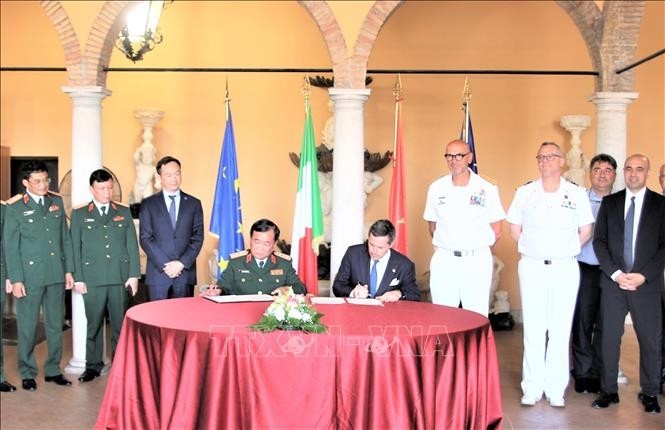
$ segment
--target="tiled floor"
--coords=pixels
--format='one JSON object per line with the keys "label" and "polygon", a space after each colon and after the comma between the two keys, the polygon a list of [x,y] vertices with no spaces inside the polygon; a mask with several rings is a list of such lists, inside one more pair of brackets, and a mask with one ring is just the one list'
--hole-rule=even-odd
{"label": "tiled floor", "polygon": [[[518,325],[513,332],[495,332],[501,369],[505,429],[665,429],[665,414],[645,414],[637,399],[639,389],[637,377],[639,370],[637,343],[632,326],[627,326],[623,344],[621,366],[629,380],[629,384],[620,386],[620,403],[605,410],[597,410],[589,407],[595,395],[576,393],[569,387],[565,409],[553,408],[544,400],[533,407],[523,407],[518,404],[521,394],[519,386],[522,354],[521,329]],[[43,381],[43,375],[39,375],[38,390],[34,392],[26,392],[19,387],[15,393],[1,393],[1,415],[0,426],[3,430],[18,429],[90,429],[94,424],[103,393],[107,377],[103,376],[89,383],[80,384],[74,375],[69,376],[73,383],[72,387],[61,387]],[[20,381],[16,370],[16,346],[5,346],[5,368],[9,381],[20,387]],[[41,364],[47,347],[44,341],[37,348],[38,359]],[[71,351],[71,330],[65,333],[65,351]],[[665,398],[659,396],[659,403],[664,406]]]}

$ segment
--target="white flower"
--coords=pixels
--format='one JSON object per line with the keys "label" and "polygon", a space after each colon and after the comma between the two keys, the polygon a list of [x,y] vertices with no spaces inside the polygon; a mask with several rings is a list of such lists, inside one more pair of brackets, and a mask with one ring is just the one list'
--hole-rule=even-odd
{"label": "white flower", "polygon": [[291,319],[303,320],[303,314],[296,308],[291,308],[288,313],[288,317]]}
{"label": "white flower", "polygon": [[284,321],[286,314],[284,308],[280,306],[271,307],[273,309],[268,309],[270,315],[274,316],[278,321]]}
{"label": "white flower", "polygon": [[308,313],[303,313],[302,317],[302,321],[305,322],[311,322],[312,320],[312,316]]}

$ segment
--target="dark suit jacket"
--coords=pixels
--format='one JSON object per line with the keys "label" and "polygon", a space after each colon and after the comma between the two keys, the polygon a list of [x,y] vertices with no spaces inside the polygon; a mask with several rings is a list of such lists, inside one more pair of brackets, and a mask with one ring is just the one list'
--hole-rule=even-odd
{"label": "dark suit jacket", "polygon": [[[366,243],[354,246],[348,248],[342,260],[340,267],[333,284],[333,291],[336,296],[347,297],[358,284],[369,285],[370,275],[370,257]],[[377,298],[390,290],[401,290],[405,300],[420,301],[420,292],[415,280],[415,264],[401,253],[391,249],[390,256],[385,272],[376,293]]]}
{"label": "dark suit jacket", "polygon": [[[634,263],[631,272],[643,274],[647,281],[637,289],[635,293],[661,293],[664,287],[663,270],[665,266],[665,198],[648,189],[645,193],[642,209],[637,230],[637,236],[635,244]],[[623,259],[624,209],[626,194],[625,189],[616,193],[603,198],[595,224],[593,246],[604,275],[601,281],[601,287],[619,289],[618,284],[609,277],[618,270],[626,272]]]}
{"label": "dark suit jacket", "polygon": [[[156,193],[142,201],[139,215],[140,223],[140,244],[147,256],[146,279],[146,285],[196,285],[196,259],[201,249],[203,241],[203,213],[200,201],[194,197],[185,193],[181,190],[181,196],[175,231],[172,227],[162,191]],[[183,272],[178,278],[170,279],[163,271],[164,263],[178,259],[184,266]]]}

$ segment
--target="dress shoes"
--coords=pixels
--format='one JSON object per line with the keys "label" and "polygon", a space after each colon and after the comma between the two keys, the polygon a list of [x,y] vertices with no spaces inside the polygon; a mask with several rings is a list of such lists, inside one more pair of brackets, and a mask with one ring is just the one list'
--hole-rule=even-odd
{"label": "dress shoes", "polygon": [[650,396],[642,393],[638,393],[638,399],[640,400],[644,407],[645,412],[650,413],[660,413],[661,409],[656,396]]}
{"label": "dress shoes", "polygon": [[607,408],[611,404],[615,403],[619,403],[619,397],[617,393],[607,393],[601,392],[599,397],[592,403],[592,408]]}
{"label": "dress shoes", "polygon": [[57,374],[59,375],[51,376],[46,376],[45,379],[46,382],[53,382],[61,386],[67,386],[71,385],[71,382],[65,378],[64,378],[62,374]]}
{"label": "dress shoes", "polygon": [[100,376],[100,374],[98,371],[91,369],[87,369],[79,376],[78,380],[81,382],[89,382],[96,378]]}
{"label": "dress shoes", "polygon": [[12,392],[16,391],[16,387],[12,385],[12,384],[6,381],[2,381],[4,382],[0,383],[0,392]]}
{"label": "dress shoes", "polygon": [[595,378],[575,378],[575,384],[574,388],[577,393],[585,393],[583,392],[592,393],[600,393],[600,380]]}
{"label": "dress shoes", "polygon": [[22,388],[25,390],[31,391],[35,391],[37,389],[37,385],[35,380],[33,379],[23,379],[22,382]]}

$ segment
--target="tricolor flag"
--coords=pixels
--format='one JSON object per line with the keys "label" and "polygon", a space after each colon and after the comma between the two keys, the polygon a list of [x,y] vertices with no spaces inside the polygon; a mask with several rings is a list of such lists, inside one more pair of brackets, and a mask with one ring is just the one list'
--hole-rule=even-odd
{"label": "tricolor flag", "polygon": [[395,104],[395,125],[393,159],[393,167],[389,201],[389,218],[395,227],[396,231],[396,235],[392,245],[392,248],[401,253],[406,255],[408,239],[407,232],[406,196],[405,175],[404,171],[405,165],[403,145],[403,130],[401,112],[401,103],[403,99],[401,96],[401,80],[399,76],[394,88]]}
{"label": "tricolor flag", "polygon": [[317,259],[319,246],[324,240],[323,220],[321,206],[314,132],[308,91],[306,91],[305,100],[305,120],[300,157],[299,173],[294,216],[291,251],[292,263],[300,279],[306,286],[309,293],[318,295],[318,276]]}
{"label": "tricolor flag", "polygon": [[226,105],[226,125],[217,178],[210,225],[210,232],[218,238],[218,264],[219,270],[217,275],[218,280],[228,264],[230,254],[245,249],[242,228],[242,220],[237,163],[234,132],[229,98],[227,88]]}
{"label": "tricolor flag", "polygon": [[468,77],[465,80],[464,95],[463,108],[465,114],[460,139],[468,144],[471,152],[473,156],[472,161],[469,166],[474,173],[478,174],[477,161],[470,113],[470,102],[471,94]]}

